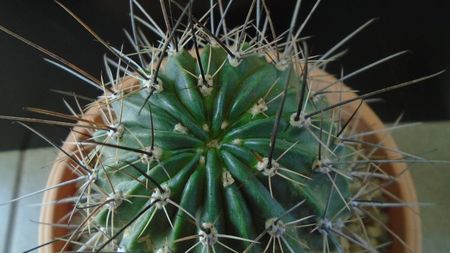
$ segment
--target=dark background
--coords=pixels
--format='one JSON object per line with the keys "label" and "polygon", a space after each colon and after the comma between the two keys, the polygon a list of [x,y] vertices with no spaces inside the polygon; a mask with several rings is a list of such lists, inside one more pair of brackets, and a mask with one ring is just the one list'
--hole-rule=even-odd
{"label": "dark background", "polygon": [[[306,29],[303,35],[314,35],[309,44],[313,54],[323,53],[342,38],[371,18],[378,17],[378,21],[366,29],[343,47],[350,50],[338,63],[330,65],[330,72],[338,74],[341,68],[348,73],[381,58],[406,49],[412,53],[389,62],[347,81],[348,85],[363,92],[374,90],[450,68],[450,4],[446,0],[436,1],[340,0],[323,0]],[[57,111],[65,111],[62,100],[62,96],[48,91],[52,89],[65,90],[92,97],[98,95],[97,91],[75,78],[42,60],[44,55],[5,34],[0,33],[0,115],[8,115],[31,116],[21,109],[25,106],[39,107]],[[18,0],[12,1],[0,0],[0,24],[67,59],[99,78],[102,68],[102,56],[107,51],[76,23],[68,14],[51,0]],[[383,101],[371,104],[383,120],[391,122],[404,112],[403,121],[430,121],[450,119],[450,70],[441,76],[414,86],[379,96]],[[75,0],[63,2],[111,44],[118,47],[126,41],[121,28],[129,29],[128,8],[128,0]],[[32,135],[19,125],[0,120],[0,149],[12,149],[47,145],[37,137]],[[270,6],[278,33],[284,31],[288,26],[295,1],[266,0]],[[246,13],[249,0],[236,0],[227,21],[229,25],[241,23]],[[68,132],[64,129],[36,126],[36,128],[59,143]],[[156,20],[161,20],[159,1],[153,0],[142,0],[141,3]],[[205,0],[197,0],[196,17],[200,16],[206,8]],[[301,17],[303,17],[315,2],[303,0]]]}

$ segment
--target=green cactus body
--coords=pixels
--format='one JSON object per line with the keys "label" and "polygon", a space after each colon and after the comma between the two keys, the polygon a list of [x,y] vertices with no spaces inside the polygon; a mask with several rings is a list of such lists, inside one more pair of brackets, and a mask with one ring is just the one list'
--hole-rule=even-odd
{"label": "green cactus body", "polygon": [[[327,112],[301,123],[293,121],[299,99],[299,90],[303,84],[301,74],[292,64],[281,67],[269,61],[263,56],[254,55],[243,57],[239,63],[231,61],[222,47],[206,46],[201,51],[200,59],[206,73],[207,83],[203,83],[197,61],[188,51],[183,50],[169,55],[158,77],[160,89],[153,92],[147,104],[144,104],[150,93],[146,87],[125,94],[111,104],[118,123],[116,132],[100,130],[94,134],[96,142],[106,144],[97,146],[93,152],[101,154],[101,165],[96,167],[98,188],[110,196],[96,216],[97,224],[113,234],[123,227],[127,226],[117,242],[119,248],[128,252],[233,252],[261,252],[271,243],[284,252],[322,252],[322,236],[331,226],[335,226],[349,215],[344,199],[349,198],[349,180],[345,176],[348,169],[334,165],[331,169],[331,162],[353,159],[351,148],[338,143],[335,136],[337,124]],[[327,104],[325,100],[307,101],[304,114],[316,111]],[[272,134],[275,124],[278,129],[272,160],[269,155]],[[318,161],[319,137],[324,144],[322,159]],[[281,103],[284,107],[278,124],[276,120]],[[339,250],[338,243],[329,247]],[[336,243],[336,238],[329,234],[331,241]],[[142,150],[138,152],[124,147]],[[136,221],[128,224],[134,216]]]}

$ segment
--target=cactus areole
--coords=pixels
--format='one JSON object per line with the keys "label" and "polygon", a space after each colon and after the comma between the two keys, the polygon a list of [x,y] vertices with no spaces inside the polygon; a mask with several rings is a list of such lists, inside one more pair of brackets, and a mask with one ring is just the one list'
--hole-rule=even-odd
{"label": "cactus areole", "polygon": [[[293,58],[283,65],[270,60],[266,56],[254,54],[232,60],[220,46],[208,45],[201,50],[199,59],[185,49],[168,54],[155,82],[141,80],[129,91],[117,91],[103,99],[103,112],[114,119],[109,130],[96,130],[92,139],[96,145],[90,155],[97,158],[92,170],[95,177],[92,181],[100,194],[94,216],[96,228],[115,238],[104,245],[104,249],[132,252],[261,252],[268,248],[286,252],[322,252],[324,235],[328,237],[330,249],[340,249],[338,235],[350,213],[348,204],[350,195],[348,174],[351,168],[345,163],[354,159],[353,148],[342,144],[337,138],[338,122],[331,110],[315,113],[328,106],[325,100],[308,96],[308,78],[304,78],[305,66]],[[299,112],[299,100],[303,103]]]}

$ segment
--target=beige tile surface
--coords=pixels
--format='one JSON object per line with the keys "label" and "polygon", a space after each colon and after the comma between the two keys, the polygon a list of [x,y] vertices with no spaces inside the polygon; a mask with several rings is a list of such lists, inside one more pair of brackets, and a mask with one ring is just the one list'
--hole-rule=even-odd
{"label": "beige tile surface", "polygon": [[[7,233],[11,233],[11,239],[9,242],[9,252],[22,252],[31,248],[37,245],[38,231],[38,226],[36,221],[39,221],[39,206],[30,206],[41,202],[42,194],[38,194],[21,200],[16,202],[14,213],[9,216],[14,218],[14,228]],[[45,185],[50,169],[52,163],[56,154],[51,148],[40,148],[25,151],[22,161],[22,172],[18,181],[18,196],[22,196],[29,193],[42,189]],[[19,151],[9,154],[11,158],[5,159],[6,161],[15,156],[17,161]],[[2,167],[5,162],[2,158],[0,163]],[[3,188],[3,181],[2,183],[0,187]],[[0,178],[1,182],[4,178]]]}
{"label": "beige tile surface", "polygon": [[[1,152],[0,155],[0,202],[4,202],[10,200],[13,196],[14,187],[16,178],[17,170],[17,166],[19,159],[19,153],[14,151],[8,152]],[[0,205],[0,251],[5,253],[8,238],[8,234],[9,218],[11,213],[12,205]]]}
{"label": "beige tile surface", "polygon": [[[411,166],[411,170],[420,202],[431,203],[432,205],[422,207],[421,210],[423,241],[423,253],[450,253],[450,163],[436,163],[429,165],[417,165]],[[428,123],[392,132],[394,137],[403,151],[419,155],[430,160],[445,160],[450,161],[450,123],[446,122]]]}
{"label": "beige tile surface", "polygon": [[[431,165],[415,165],[411,167],[420,202],[433,203],[435,205],[423,207],[421,213],[423,224],[423,242],[424,246],[423,253],[445,253],[450,252],[450,164],[439,163]],[[429,159],[450,160],[450,122],[427,123],[392,132],[403,151],[419,155]],[[29,220],[38,220],[40,208],[27,206],[41,202],[42,193],[34,197],[18,202],[14,229],[11,242],[11,252],[19,252],[37,246],[37,231],[38,225]],[[54,150],[50,148],[27,150],[23,164],[23,174],[20,178],[19,194],[24,194],[41,189],[45,186],[46,179],[48,175],[50,166],[55,156]],[[11,198],[12,190],[14,186],[13,181],[19,156],[17,151],[0,153],[0,202]],[[9,206],[0,206],[0,245],[4,245],[5,234],[12,231],[5,230],[9,215]]]}

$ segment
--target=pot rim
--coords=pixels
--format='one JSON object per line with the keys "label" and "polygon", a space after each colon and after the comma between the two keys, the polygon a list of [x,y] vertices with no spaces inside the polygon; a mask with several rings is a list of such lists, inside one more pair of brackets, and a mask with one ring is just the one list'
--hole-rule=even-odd
{"label": "pot rim", "polygon": [[[388,208],[387,212],[389,217],[389,229],[395,232],[405,242],[407,248],[398,240],[393,239],[393,243],[387,252],[394,253],[422,253],[422,239],[419,206],[415,205],[411,207],[393,208]],[[42,245],[66,234],[66,230],[61,227],[54,227],[47,224],[55,224],[72,209],[70,204],[60,205],[49,205],[43,205],[41,209],[39,231],[39,244]],[[397,176],[397,180],[389,187],[389,191],[407,203],[417,203],[417,197],[413,181],[405,163],[392,163],[382,168],[390,175]],[[355,98],[357,95],[341,82],[331,75],[319,69],[310,70],[310,78],[314,84],[314,89],[319,89],[326,86],[331,83],[335,83],[338,90],[342,91],[339,95],[330,93],[327,96],[328,101],[332,104],[342,101]],[[51,171],[47,182],[47,186],[51,186],[74,178],[75,176],[67,166],[68,158],[63,152],[59,152]],[[384,125],[371,108],[364,101],[359,109],[358,128],[365,129],[384,129]],[[76,192],[76,188],[75,184],[65,186],[47,191],[44,194],[42,203],[51,203],[56,200],[71,196]],[[393,149],[397,149],[397,146],[389,131],[372,133],[369,138],[376,143],[382,142],[384,146]],[[88,132],[85,128],[75,127],[78,132],[71,132],[62,147],[66,152],[71,153],[76,151],[74,145],[70,143],[81,138]],[[57,252],[57,249],[62,247],[64,243],[60,241],[39,248],[41,253],[50,253]],[[83,116],[89,119],[98,121],[98,107],[91,107]],[[385,149],[381,149],[378,151],[388,159],[399,159],[399,154]],[[344,110],[350,112],[355,111],[359,104],[358,101],[343,105]],[[135,84],[138,80],[129,78],[124,83]],[[80,124],[86,124],[81,121]]]}

